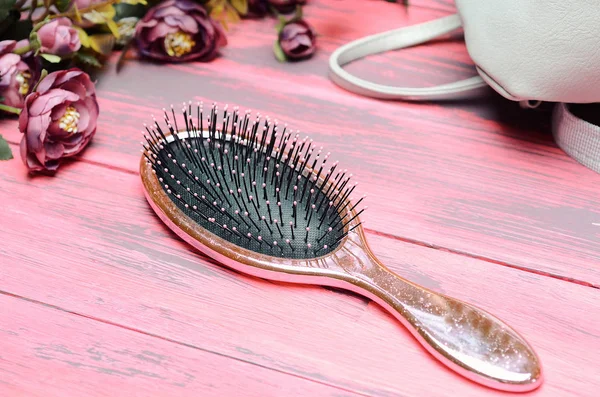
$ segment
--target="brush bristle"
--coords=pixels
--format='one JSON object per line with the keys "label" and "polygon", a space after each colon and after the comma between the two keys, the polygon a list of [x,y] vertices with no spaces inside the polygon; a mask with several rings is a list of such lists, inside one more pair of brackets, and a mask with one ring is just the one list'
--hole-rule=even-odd
{"label": "brush bristle", "polygon": [[351,229],[347,227],[364,209],[354,216],[351,212],[364,198],[352,205],[349,198],[357,184],[351,184],[346,170],[337,170],[338,163],[329,161],[329,154],[314,146],[313,141],[293,131],[266,116],[263,120],[258,113],[254,120],[248,110],[241,115],[237,107],[229,112],[227,104],[221,114],[215,103],[206,115],[200,102],[193,109],[191,102],[183,105],[179,126],[174,109],[164,110],[164,126],[154,120],[153,126],[145,126],[143,152],[164,190],[179,209],[207,230],[241,247],[267,255],[296,259],[308,259],[324,255],[334,250]]}

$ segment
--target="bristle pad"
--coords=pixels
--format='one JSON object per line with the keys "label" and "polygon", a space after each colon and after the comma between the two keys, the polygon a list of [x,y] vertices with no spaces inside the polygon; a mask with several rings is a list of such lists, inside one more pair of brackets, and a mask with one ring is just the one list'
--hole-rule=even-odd
{"label": "bristle pad", "polygon": [[344,172],[335,172],[336,164],[323,167],[328,158],[313,152],[312,143],[284,131],[277,132],[277,127],[265,121],[262,133],[258,133],[258,122],[248,123],[247,116],[242,119],[236,113],[224,115],[223,127],[229,124],[229,134],[224,135],[217,131],[214,108],[206,124],[207,129],[202,132],[201,117],[193,121],[185,114],[187,132],[178,134],[169,122],[169,134],[157,125],[148,131],[151,139],[147,139],[146,156],[165,192],[183,213],[210,232],[243,248],[265,255],[295,259],[309,259],[324,255],[334,250],[345,235],[348,216],[339,216],[343,209],[348,210],[347,196],[351,190]]}

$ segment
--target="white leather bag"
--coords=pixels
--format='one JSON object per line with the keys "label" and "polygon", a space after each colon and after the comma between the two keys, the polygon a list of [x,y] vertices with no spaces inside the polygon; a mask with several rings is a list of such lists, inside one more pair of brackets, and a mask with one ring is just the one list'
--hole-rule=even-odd
{"label": "white leather bag", "polygon": [[[519,102],[525,107],[535,107],[541,102],[557,102],[554,112],[553,133],[557,144],[579,162],[600,173],[600,127],[578,118],[569,109],[569,103],[600,103],[600,1],[596,0],[455,0],[458,13],[428,22],[366,37],[340,47],[330,57],[330,77],[337,84],[350,91],[375,98],[409,100],[440,100],[461,98],[484,86],[490,86],[505,98]],[[342,68],[345,64],[372,54],[418,45],[456,30],[462,26],[467,49],[475,65],[479,76],[434,87],[418,88],[396,87],[378,84],[356,77]]]}

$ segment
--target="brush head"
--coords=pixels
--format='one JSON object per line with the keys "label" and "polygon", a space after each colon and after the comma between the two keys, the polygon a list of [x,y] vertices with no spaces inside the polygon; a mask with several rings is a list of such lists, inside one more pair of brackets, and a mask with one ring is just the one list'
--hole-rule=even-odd
{"label": "brush head", "polygon": [[358,215],[353,211],[362,198],[353,206],[349,203],[349,197],[356,185],[351,183],[346,170],[338,170],[337,162],[331,162],[328,153],[314,147],[312,139],[304,138],[268,118],[252,117],[248,111],[241,114],[236,107],[231,113],[226,106],[221,113],[215,103],[206,113],[200,103],[194,109],[190,104],[184,104],[179,121],[173,109],[164,112],[164,126],[155,121],[144,132],[143,153],[167,196],[186,216],[211,233],[240,247],[265,255],[293,259],[309,259],[325,255],[335,250],[349,231],[348,226]]}

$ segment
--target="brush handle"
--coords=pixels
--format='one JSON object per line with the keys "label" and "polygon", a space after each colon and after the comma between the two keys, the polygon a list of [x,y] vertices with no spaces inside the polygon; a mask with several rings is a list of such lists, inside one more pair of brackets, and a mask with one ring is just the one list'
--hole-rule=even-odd
{"label": "brush handle", "polygon": [[336,262],[352,280],[353,290],[369,297],[382,305],[404,324],[425,348],[449,368],[478,383],[497,389],[516,392],[522,392],[536,389],[542,382],[542,368],[538,357],[526,341],[514,330],[497,318],[481,309],[453,298],[439,294],[410,282],[393,273],[380,262],[370,250],[361,231],[348,239],[345,249],[337,252]]}
{"label": "brush handle", "polygon": [[536,388],[541,381],[541,368],[539,360],[534,351],[520,335],[494,316],[476,307],[453,298],[438,294],[409,282],[396,275],[382,265],[375,258],[375,263],[369,270],[369,289],[387,309],[404,323],[428,351],[452,369],[472,380],[487,386],[508,391],[527,391]]}

